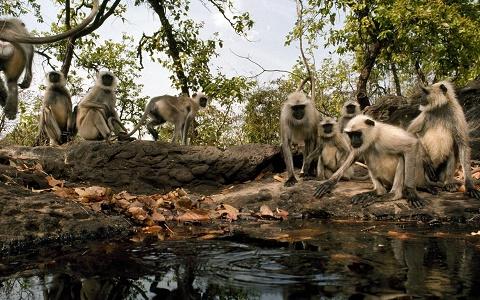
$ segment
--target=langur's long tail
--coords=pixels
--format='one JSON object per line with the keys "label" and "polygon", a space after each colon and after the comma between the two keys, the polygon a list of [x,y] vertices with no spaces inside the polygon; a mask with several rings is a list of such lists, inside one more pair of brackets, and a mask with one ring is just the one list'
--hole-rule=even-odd
{"label": "langur's long tail", "polygon": [[144,113],[139,121],[132,131],[125,136],[128,137],[129,137],[133,135],[145,122],[148,117],[148,104],[146,109]]}

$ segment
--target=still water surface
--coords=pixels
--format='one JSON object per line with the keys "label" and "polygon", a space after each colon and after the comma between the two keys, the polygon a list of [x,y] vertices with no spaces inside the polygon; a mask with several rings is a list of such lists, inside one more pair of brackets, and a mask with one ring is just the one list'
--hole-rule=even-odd
{"label": "still water surface", "polygon": [[[480,239],[468,236],[469,230],[463,229],[441,228],[436,229],[386,224],[371,228],[372,224],[324,224],[312,222],[288,225],[280,229],[263,231],[264,237],[274,237],[274,232],[282,232],[277,238],[284,242],[265,243],[260,239],[231,238],[227,240],[214,240],[162,241],[138,244],[122,242],[98,243],[46,249],[42,251],[0,261],[0,299],[322,299],[326,298],[347,299],[373,299],[450,298],[480,299]],[[298,241],[289,244],[289,239]]]}

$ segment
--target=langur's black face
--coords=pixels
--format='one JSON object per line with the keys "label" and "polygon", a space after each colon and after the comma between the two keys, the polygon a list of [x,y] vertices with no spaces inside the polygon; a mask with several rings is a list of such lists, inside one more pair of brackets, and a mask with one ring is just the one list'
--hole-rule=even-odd
{"label": "langur's black face", "polygon": [[201,97],[199,100],[199,105],[204,108],[205,107],[206,107],[208,99],[205,97]]}
{"label": "langur's black face", "polygon": [[354,114],[356,109],[356,106],[354,104],[350,104],[346,106],[346,110],[347,114]]}
{"label": "langur's black face", "polygon": [[291,107],[292,109],[292,115],[295,119],[300,120],[305,116],[305,105],[295,105]]}
{"label": "langur's black face", "polygon": [[347,134],[351,142],[351,144],[353,148],[359,148],[361,147],[363,143],[362,132],[360,131],[350,131],[352,132],[347,132]]}
{"label": "langur's black face", "polygon": [[322,125],[324,133],[327,134],[332,133],[333,131],[333,124],[329,123],[324,124]]}
{"label": "langur's black face", "polygon": [[102,84],[105,86],[112,86],[114,79],[114,77],[112,75],[108,74],[103,74],[101,78]]}
{"label": "langur's black face", "polygon": [[61,78],[60,74],[56,72],[50,72],[48,76],[49,76],[49,82],[54,83],[59,83]]}

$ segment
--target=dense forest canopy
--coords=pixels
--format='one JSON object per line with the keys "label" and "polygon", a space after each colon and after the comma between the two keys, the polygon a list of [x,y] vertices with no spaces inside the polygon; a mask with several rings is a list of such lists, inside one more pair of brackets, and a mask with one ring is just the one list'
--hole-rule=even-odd
{"label": "dense forest canopy", "polygon": [[[191,144],[224,146],[246,143],[279,143],[278,120],[281,103],[287,94],[296,89],[305,78],[311,79],[304,87],[305,91],[313,94],[316,105],[323,114],[335,116],[344,100],[355,98],[364,106],[375,102],[378,97],[387,94],[407,96],[417,84],[429,84],[444,79],[449,79],[459,86],[480,77],[480,37],[477,32],[480,27],[480,2],[475,0],[357,0],[292,0],[292,11],[283,13],[294,18],[296,22],[284,39],[285,44],[277,47],[296,47],[298,55],[290,70],[281,70],[254,59],[256,53],[250,53],[243,58],[244,63],[258,66],[259,74],[231,74],[213,63],[223,47],[228,47],[229,40],[217,33],[206,35],[204,29],[213,18],[199,19],[193,7],[204,6],[212,14],[220,14],[233,33],[252,43],[250,32],[255,30],[255,20],[249,12],[238,9],[235,0],[137,0],[133,1],[101,0],[99,12],[94,21],[86,28],[65,41],[36,47],[36,61],[43,65],[33,74],[37,82],[41,82],[44,75],[41,70],[60,69],[68,78],[68,86],[76,103],[86,93],[97,70],[109,69],[119,77],[117,109],[122,120],[129,126],[137,123],[148,98],[158,95],[143,95],[141,75],[147,62],[158,64],[160,70],[169,78],[171,87],[179,93],[189,94],[201,90],[213,99],[212,105],[197,118]],[[81,21],[89,11],[88,1],[72,0],[10,0],[0,3],[0,15],[8,17],[33,18],[39,24],[45,24],[50,28],[44,32],[29,28],[37,36],[65,31]],[[21,93],[21,105],[19,119],[9,124],[3,116],[0,121],[2,144],[33,144],[37,131],[38,114],[42,95],[42,86],[35,85]],[[98,32],[113,19],[129,23],[128,11],[137,7],[146,8],[155,20],[155,28],[145,28],[142,36],[127,32],[114,39],[104,37]],[[44,17],[45,10],[57,7],[56,20],[47,24]],[[276,74],[276,80],[268,81],[257,75],[268,72]],[[167,126],[161,130],[161,138],[170,140],[171,128]]]}

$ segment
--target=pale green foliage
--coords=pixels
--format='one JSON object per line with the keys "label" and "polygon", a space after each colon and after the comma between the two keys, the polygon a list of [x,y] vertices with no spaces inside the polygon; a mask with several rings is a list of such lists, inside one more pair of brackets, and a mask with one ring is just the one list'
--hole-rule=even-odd
{"label": "pale green foliage", "polygon": [[36,0],[2,0],[0,7],[0,16],[7,16],[18,17],[24,14],[31,12],[33,13],[39,22],[44,22],[40,12],[40,7]]}
{"label": "pale green foliage", "polygon": [[42,100],[39,95],[34,92],[22,92],[22,97],[26,98],[26,101],[19,101],[19,114],[20,118],[14,129],[4,137],[1,141],[0,145],[17,145],[30,146],[34,143],[38,130],[38,112],[41,106]]}
{"label": "pale green foliage", "polygon": [[[382,44],[382,51],[377,61],[378,65],[384,65],[383,70],[388,72],[390,63],[396,63],[402,73],[407,74],[411,77],[415,76],[415,62],[419,63],[421,70],[431,81],[451,77],[457,80],[460,84],[474,78],[480,73],[480,36],[477,32],[480,27],[480,3],[476,1],[453,0],[449,1],[433,0],[362,0],[358,1],[344,0],[308,0],[305,10],[306,38],[313,42],[323,35],[327,38],[328,45],[335,46],[338,54],[354,53],[357,61],[356,71],[358,71],[368,46],[376,40]],[[287,38],[287,44],[299,37],[298,29],[294,29]]]}
{"label": "pale green foliage", "polygon": [[242,122],[244,118],[242,111],[242,106],[245,101],[244,96],[253,85],[253,82],[243,77],[236,77],[228,78],[221,74],[209,79],[210,81],[203,91],[210,97],[211,101],[205,111],[199,114],[196,122],[200,125],[195,128],[191,144],[212,145],[223,147],[244,142],[243,141]]}

